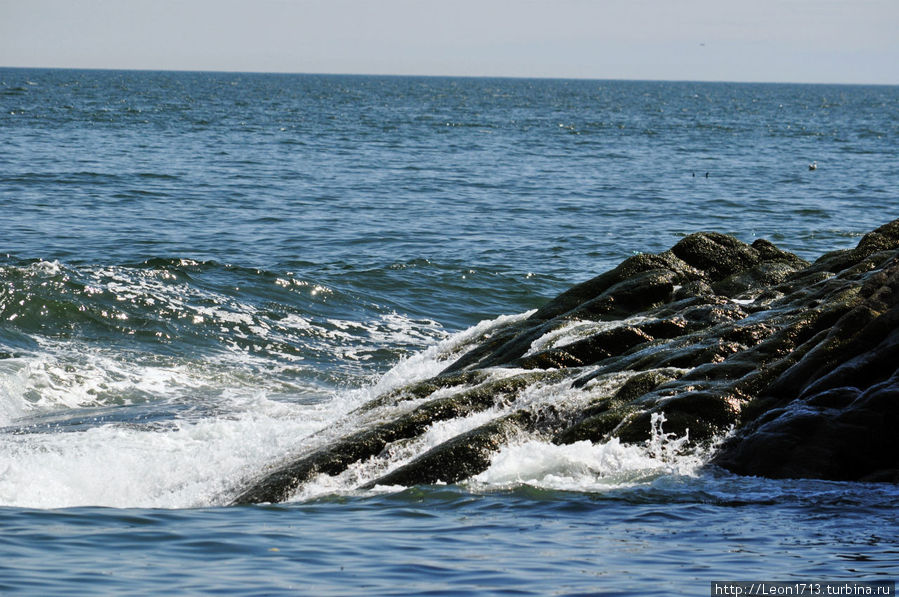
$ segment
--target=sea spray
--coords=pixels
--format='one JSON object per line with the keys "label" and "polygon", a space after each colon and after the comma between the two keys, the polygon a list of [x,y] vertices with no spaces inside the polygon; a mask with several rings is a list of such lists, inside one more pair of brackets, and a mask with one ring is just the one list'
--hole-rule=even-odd
{"label": "sea spray", "polygon": [[[0,472],[0,503],[13,506],[50,508],[84,506],[185,508],[226,503],[229,491],[259,469],[290,454],[332,441],[342,433],[375,423],[386,415],[377,409],[357,410],[386,391],[433,376],[457,353],[492,331],[529,315],[525,313],[484,322],[449,337],[401,361],[369,386],[328,391],[313,386],[306,391],[299,380],[261,375],[268,367],[253,371],[260,362],[248,354],[219,353],[203,359],[149,358],[124,351],[101,350],[89,344],[38,338],[43,351],[2,361],[0,401],[7,426],[0,438],[0,455],[6,464]],[[320,479],[319,484],[332,485],[335,492],[346,491],[352,484],[348,481]],[[448,422],[446,434],[464,427],[465,421]],[[357,474],[358,481],[371,479],[377,467]],[[439,431],[436,427],[417,446],[428,445]],[[328,493],[312,484],[305,497]],[[402,460],[402,446],[394,446],[394,463]],[[409,326],[406,320],[390,320],[395,327]],[[415,454],[415,445],[406,447],[406,458]],[[513,374],[500,371],[496,379]],[[415,400],[401,407],[415,407]]]}
{"label": "sea spray", "polygon": [[652,437],[644,444],[625,444],[615,437],[606,442],[594,443],[586,440],[563,445],[532,439],[506,446],[495,454],[488,469],[472,478],[467,484],[474,490],[509,489],[524,485],[546,489],[586,492],[602,492],[652,481],[663,476],[697,476],[705,463],[705,454],[686,450],[687,436],[678,438],[663,431],[664,416],[658,414],[653,422]]}

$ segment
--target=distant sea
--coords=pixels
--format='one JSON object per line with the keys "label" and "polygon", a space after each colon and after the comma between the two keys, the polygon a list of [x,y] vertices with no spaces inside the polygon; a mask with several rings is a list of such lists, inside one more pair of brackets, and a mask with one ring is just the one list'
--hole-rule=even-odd
{"label": "distant sea", "polygon": [[705,595],[712,580],[896,580],[899,575],[899,489],[895,485],[742,478],[704,467],[701,454],[659,459],[647,445],[518,443],[500,449],[488,470],[464,484],[356,490],[368,474],[364,466],[335,478],[323,476],[285,504],[229,508],[228,501],[268,464],[317,444],[333,426],[382,391],[433,374],[439,348],[482,321],[522,314],[636,253],[663,251],[694,230],[724,231],[748,242],[762,237],[807,259],[856,244],[862,234],[899,216],[899,86],[862,86],[0,69],[0,593],[45,595],[200,594],[252,595],[455,594]]}

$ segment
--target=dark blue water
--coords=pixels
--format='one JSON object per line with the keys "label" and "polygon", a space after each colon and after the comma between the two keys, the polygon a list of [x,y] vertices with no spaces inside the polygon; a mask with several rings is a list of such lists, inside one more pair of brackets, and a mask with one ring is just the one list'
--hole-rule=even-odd
{"label": "dark blue water", "polygon": [[[696,229],[731,233],[746,241],[764,237],[810,260],[831,249],[853,246],[864,232],[899,216],[899,87],[26,70],[0,70],[0,592],[91,594],[153,593],[310,594],[510,593],[706,594],[710,580],[873,580],[899,577],[899,490],[889,485],[743,479],[703,468],[703,455],[662,459],[651,447],[579,444],[564,449],[534,440],[502,449],[489,471],[462,485],[356,492],[377,462],[316,482],[288,504],[246,508],[223,507],[262,466],[328,438],[354,419],[354,409],[389,388],[429,376],[478,321],[519,315],[638,251],[661,251]],[[430,442],[464,431],[471,421],[458,420],[429,431]],[[425,446],[398,447],[392,463]]]}
{"label": "dark blue water", "polygon": [[3,510],[4,556],[0,589],[23,589],[38,593],[95,594],[154,594],[189,593],[330,595],[335,594],[506,594],[709,595],[709,579],[894,579],[899,555],[895,541],[895,494],[878,487],[857,488],[816,483],[802,498],[798,489],[777,485],[768,501],[731,502],[703,492],[678,496],[668,488],[603,496],[527,490],[481,495],[440,488],[416,489],[385,497],[332,499],[294,505],[236,509],[164,510],[82,508],[66,510]]}

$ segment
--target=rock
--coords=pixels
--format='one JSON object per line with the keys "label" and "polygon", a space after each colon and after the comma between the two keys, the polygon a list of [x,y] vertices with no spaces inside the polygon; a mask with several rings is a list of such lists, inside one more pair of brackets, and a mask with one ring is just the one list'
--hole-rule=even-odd
{"label": "rock", "polygon": [[369,428],[350,434],[331,444],[274,469],[252,487],[233,500],[238,504],[285,501],[301,484],[318,474],[336,475],[342,473],[350,464],[376,456],[391,443],[411,438],[421,434],[433,423],[470,414],[484,410],[503,400],[507,400],[517,392],[540,379],[547,379],[547,375],[536,372],[484,383],[451,396],[433,399],[389,421],[376,424]]}
{"label": "rock", "polygon": [[514,361],[511,365],[524,368],[535,368],[535,363],[545,363],[548,356],[555,356],[559,363],[567,361],[567,366],[581,366],[596,363],[611,356],[623,354],[634,347],[653,340],[651,336],[639,328],[631,326],[619,326],[611,329],[599,332],[587,338],[568,344],[561,348],[545,350],[528,357]]}
{"label": "rock", "polygon": [[837,480],[882,481],[899,482],[899,463],[896,455],[895,430],[899,420],[899,377],[892,377],[861,392],[853,386],[831,389],[795,402],[776,412],[770,420],[753,426],[719,453],[714,462],[735,473],[776,478],[817,478]]}
{"label": "rock", "polygon": [[702,273],[677,258],[669,251],[658,255],[642,254],[629,258],[612,270],[580,284],[563,293],[538,310],[530,319],[538,321],[545,321],[564,314],[573,309],[597,299],[615,285],[638,276],[649,271],[670,271],[680,275],[684,283],[690,280],[702,278]]}
{"label": "rock", "polygon": [[869,285],[864,289],[866,301],[840,318],[827,334],[815,337],[813,347],[796,363],[765,389],[757,399],[756,414],[716,456],[715,463],[736,473],[773,477],[806,477],[845,480],[890,480],[899,482],[899,452],[891,439],[899,422],[899,295],[894,289],[899,281],[897,266],[878,273],[876,289]]}
{"label": "rock", "polygon": [[718,233],[693,233],[680,241],[670,250],[674,255],[688,264],[703,272],[714,282],[739,272],[747,270],[761,262],[761,255],[759,251],[733,237]]}
{"label": "rock", "polygon": [[494,421],[453,438],[428,451],[411,462],[363,486],[363,490],[377,486],[431,484],[440,482],[447,483],[454,483],[484,471],[490,465],[490,456],[510,437],[515,434],[528,419],[522,412],[515,415]]}
{"label": "rock", "polygon": [[[899,453],[892,439],[899,422],[899,223],[898,219],[865,235],[854,249],[830,252],[811,264],[760,239],[750,245],[717,232],[690,234],[664,253],[635,255],[613,269],[569,289],[527,318],[492,329],[437,376],[381,395],[355,412],[343,433],[262,473],[237,492],[236,503],[284,500],[317,474],[338,475],[355,463],[375,462],[380,473],[360,486],[462,481],[486,469],[494,452],[515,437],[541,437],[562,444],[585,440],[643,442],[651,438],[654,415],[665,415],[665,433],[689,436],[689,445],[703,445],[734,429],[711,463],[739,474],[899,482]],[[437,423],[477,416],[478,425],[394,466],[388,460],[392,447],[412,445]],[[557,337],[570,338],[569,329],[585,330],[582,337],[554,346]]]}

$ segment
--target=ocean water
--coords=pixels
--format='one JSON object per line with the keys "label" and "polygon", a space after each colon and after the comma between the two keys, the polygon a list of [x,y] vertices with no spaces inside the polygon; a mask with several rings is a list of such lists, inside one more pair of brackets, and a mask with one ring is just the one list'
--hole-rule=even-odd
{"label": "ocean water", "polygon": [[[634,253],[662,251],[697,229],[730,233],[748,242],[763,237],[808,259],[855,244],[863,233],[899,216],[899,87],[339,76],[0,69],[0,593],[29,594],[596,594],[645,595],[708,594],[710,580],[895,580],[899,575],[899,489],[895,485],[742,478],[704,466],[709,454],[683,454],[663,426],[647,446],[579,443],[564,447],[522,437],[499,450],[487,471],[460,485],[356,489],[368,480],[497,413],[437,423],[421,439],[334,477],[320,476],[283,504],[235,507],[226,504],[267,466],[368,423],[356,410],[383,392],[441,371],[475,333],[526,314],[569,286],[603,272]],[[577,401],[577,390],[550,385],[532,388],[528,400]]]}

